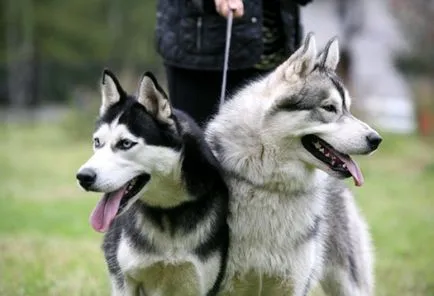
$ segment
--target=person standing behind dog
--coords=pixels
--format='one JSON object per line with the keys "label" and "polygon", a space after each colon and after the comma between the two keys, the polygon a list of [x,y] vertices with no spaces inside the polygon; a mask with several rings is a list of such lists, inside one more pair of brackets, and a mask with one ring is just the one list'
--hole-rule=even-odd
{"label": "person standing behind dog", "polygon": [[234,18],[232,33],[226,94],[229,96],[246,82],[259,77],[274,69],[298,48],[303,37],[299,14],[300,5],[304,5],[313,0],[249,0],[244,2],[240,0],[159,0],[157,6],[156,43],[157,51],[162,57],[165,65],[169,94],[173,106],[189,114],[203,127],[218,109],[221,88],[226,34],[226,18],[231,8],[234,12]]}

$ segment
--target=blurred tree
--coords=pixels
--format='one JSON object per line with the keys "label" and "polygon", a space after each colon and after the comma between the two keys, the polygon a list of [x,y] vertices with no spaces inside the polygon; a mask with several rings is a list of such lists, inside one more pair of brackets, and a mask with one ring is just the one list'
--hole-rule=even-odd
{"label": "blurred tree", "polygon": [[38,101],[66,101],[77,87],[90,86],[94,88],[103,68],[107,66],[119,72],[124,71],[142,72],[146,68],[156,68],[157,60],[154,45],[155,1],[131,0],[95,0],[91,1],[81,0],[70,1],[40,0],[4,0],[1,4],[0,31],[5,42],[0,43],[0,78],[8,84],[0,89],[0,97],[4,97],[6,92],[9,103],[17,107],[29,106]]}
{"label": "blurred tree", "polygon": [[406,35],[410,44],[411,51],[402,55],[398,60],[398,66],[406,72],[410,74],[421,75],[434,75],[434,28],[432,21],[434,17],[434,0],[416,0],[412,1],[400,0],[391,0],[392,7],[394,8],[395,13],[400,21],[402,29]]}
{"label": "blurred tree", "polygon": [[33,4],[33,0],[22,0],[20,1],[8,1],[4,10],[5,14],[4,18],[6,22],[5,43],[4,51],[6,63],[7,87],[7,92],[11,98],[15,98],[11,102],[14,107],[21,108],[31,103],[33,96],[32,86],[35,84],[32,81],[32,67],[34,51]]}

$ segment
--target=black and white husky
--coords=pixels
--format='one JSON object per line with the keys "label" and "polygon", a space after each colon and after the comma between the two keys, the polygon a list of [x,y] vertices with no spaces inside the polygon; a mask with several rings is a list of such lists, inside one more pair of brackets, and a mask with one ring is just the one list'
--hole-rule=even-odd
{"label": "black and white husky", "polygon": [[358,211],[352,195],[341,179],[352,176],[357,186],[363,184],[363,177],[360,169],[350,155],[370,154],[380,145],[381,138],[376,131],[350,113],[351,98],[335,72],[339,57],[338,42],[334,39],[329,42],[321,55],[317,56],[314,36],[309,34],[303,46],[274,71],[265,77],[248,85],[227,102],[207,127],[206,137],[225,172],[230,189],[230,213],[231,245],[229,251],[227,274],[227,294],[232,295],[283,295],[306,296],[319,281],[328,296],[365,296],[373,294],[372,257],[370,238],[365,223]]}
{"label": "black and white husky", "polygon": [[76,178],[85,190],[105,193],[91,214],[90,220],[92,227],[99,232],[106,232],[103,247],[112,285],[112,295],[201,295],[216,295],[224,275],[229,237],[227,224],[228,190],[223,180],[219,165],[207,145],[198,126],[186,115],[172,108],[168,99],[151,73],[146,73],[142,79],[136,96],[127,95],[113,74],[105,69],[102,79],[102,101],[99,118],[93,137],[94,154],[79,170]]}

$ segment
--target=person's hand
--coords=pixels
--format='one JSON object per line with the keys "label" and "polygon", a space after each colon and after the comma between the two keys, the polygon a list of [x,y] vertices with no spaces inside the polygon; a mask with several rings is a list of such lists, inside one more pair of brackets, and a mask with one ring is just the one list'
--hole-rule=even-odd
{"label": "person's hand", "polygon": [[229,13],[229,10],[233,10],[233,13],[234,17],[242,17],[244,13],[244,6],[242,0],[214,0],[216,9],[219,14],[224,17],[227,17]]}

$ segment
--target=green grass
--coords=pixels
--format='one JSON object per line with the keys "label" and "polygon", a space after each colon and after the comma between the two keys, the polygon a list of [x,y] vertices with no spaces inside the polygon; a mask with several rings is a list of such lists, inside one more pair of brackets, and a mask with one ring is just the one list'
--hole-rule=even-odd
{"label": "green grass", "polygon": [[97,196],[83,193],[75,184],[75,172],[91,153],[91,149],[87,142],[71,141],[64,129],[53,126],[46,125],[42,126],[17,126],[1,127],[0,132],[6,139],[0,146],[0,295],[107,295],[109,291],[109,283],[107,279],[104,261],[100,250],[101,236],[93,231],[88,223],[88,216],[97,201]]}
{"label": "green grass", "polygon": [[[0,127],[2,139],[0,146],[0,295],[108,295],[109,287],[104,261],[100,249],[101,235],[94,232],[88,224],[88,216],[97,201],[97,195],[83,193],[77,188],[74,177],[76,170],[91,154],[90,142],[73,140],[65,129],[52,125],[18,126]],[[348,181],[357,197],[357,201],[371,228],[376,250],[376,295],[430,296],[434,293],[434,146],[423,142],[414,136],[387,136],[379,152],[370,157],[357,157],[364,173],[366,182],[362,188],[356,188]]]}

